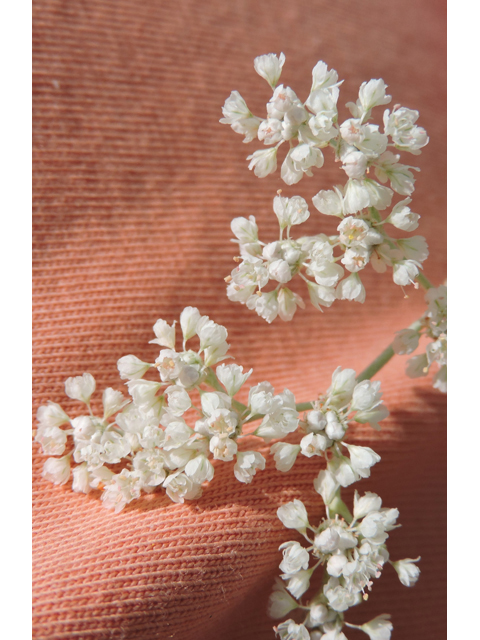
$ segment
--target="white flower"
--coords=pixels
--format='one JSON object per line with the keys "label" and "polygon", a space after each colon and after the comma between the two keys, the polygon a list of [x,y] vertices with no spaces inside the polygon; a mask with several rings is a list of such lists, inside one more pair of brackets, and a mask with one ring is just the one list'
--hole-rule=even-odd
{"label": "white flower", "polygon": [[133,466],[136,472],[135,476],[139,477],[143,485],[155,487],[163,483],[166,476],[166,471],[164,467],[165,463],[165,455],[163,451],[156,449],[150,450],[142,450],[137,452],[133,461]]}
{"label": "white flower", "polygon": [[258,227],[255,221],[255,216],[251,216],[248,218],[240,217],[234,218],[231,222],[231,227],[232,231],[241,244],[249,244],[258,242]]}
{"label": "white flower", "polygon": [[356,490],[355,491],[354,498],[354,516],[355,520],[360,519],[367,515],[373,511],[379,511],[381,507],[382,501],[380,497],[376,494],[371,492],[366,492],[361,498]]}
{"label": "white flower", "polygon": [[48,458],[44,464],[42,475],[48,480],[56,484],[64,484],[68,481],[70,474],[70,454],[68,454],[61,458]]}
{"label": "white flower", "polygon": [[201,486],[195,483],[183,472],[175,472],[167,477],[163,484],[167,494],[173,502],[182,503],[186,500],[192,500],[200,497],[202,491]]}
{"label": "white flower", "polygon": [[303,455],[310,458],[315,455],[321,456],[326,449],[331,446],[332,442],[327,436],[322,433],[314,433],[312,432],[302,438],[301,443],[301,450]]}
{"label": "white flower", "polygon": [[335,577],[340,577],[345,566],[348,562],[347,557],[341,552],[339,551],[330,557],[327,563],[326,569],[329,575]]}
{"label": "white flower", "polygon": [[281,575],[283,580],[288,580],[287,590],[296,598],[299,599],[308,589],[310,585],[310,578],[313,570],[300,570],[292,574],[288,573]]}
{"label": "white flower", "polygon": [[420,557],[414,559],[407,558],[396,562],[391,562],[396,571],[402,584],[408,587],[413,586],[417,581],[420,573],[420,569],[413,563],[420,561]]}
{"label": "white flower", "polygon": [[60,405],[56,403],[49,401],[47,405],[43,405],[38,408],[36,417],[42,427],[59,427],[69,422],[69,418]]}
{"label": "white flower", "polygon": [[149,344],[157,344],[166,347],[170,349],[175,350],[175,322],[170,326],[166,321],[162,319],[158,319],[153,327],[153,330],[156,336],[156,339],[149,341]]}
{"label": "white flower", "polygon": [[251,388],[249,392],[248,405],[250,407],[253,414],[262,414],[264,415],[268,413],[272,407],[274,395],[274,387],[268,382],[263,382]]}
{"label": "white flower", "polygon": [[329,614],[328,608],[322,604],[314,604],[310,607],[309,618],[309,622],[312,626],[316,626],[322,624],[328,620]]}
{"label": "white flower", "polygon": [[87,463],[85,462],[73,468],[73,480],[72,487],[73,491],[86,494],[90,492],[91,488],[90,483],[90,475],[88,469]]}
{"label": "white flower", "polygon": [[308,551],[297,542],[292,541],[281,544],[279,550],[283,550],[283,559],[280,565],[280,569],[282,572],[287,574],[296,572],[302,569],[308,569],[310,557]]}
{"label": "white flower", "polygon": [[188,462],[185,468],[186,475],[195,483],[199,485],[206,481],[211,481],[214,475],[214,468],[212,464],[204,454],[200,454]]}
{"label": "white flower", "polygon": [[258,150],[246,158],[251,161],[248,166],[249,170],[253,169],[256,176],[262,178],[274,172],[277,167],[277,149],[276,147],[264,150]]}
{"label": "white flower", "polygon": [[397,228],[406,231],[412,231],[418,228],[418,221],[421,217],[417,214],[412,212],[408,206],[412,199],[408,198],[394,205],[391,213],[388,217],[387,221]]}
{"label": "white flower", "polygon": [[73,399],[81,401],[88,405],[90,401],[91,396],[95,390],[96,385],[95,380],[92,375],[88,373],[84,373],[82,376],[72,377],[68,378],[65,383],[65,389],[66,395]]}
{"label": "white flower", "polygon": [[270,594],[268,606],[268,613],[271,618],[276,619],[282,618],[293,609],[297,608],[299,605],[287,592],[283,584],[279,578],[275,578],[275,582],[272,593]]}
{"label": "white flower", "polygon": [[403,252],[405,259],[417,262],[422,262],[429,256],[428,245],[424,237],[420,236],[413,236],[415,237],[405,238],[397,240],[398,245]]}
{"label": "white flower", "polygon": [[[338,584],[338,579],[332,577],[324,587],[324,593],[327,598],[330,607],[336,611],[341,612],[355,605],[361,599],[357,594],[352,592]],[[332,633],[331,640],[335,637]]]}
{"label": "white flower", "polygon": [[203,316],[197,324],[197,333],[200,339],[200,349],[202,350],[212,346],[217,346],[223,343],[227,338],[228,334],[226,328],[209,319],[208,316]]}
{"label": "white flower", "polygon": [[275,627],[276,635],[278,635],[281,640],[310,640],[310,635],[308,631],[303,624],[297,625],[293,620],[289,619]]}
{"label": "white flower", "polygon": [[134,355],[126,355],[119,359],[117,363],[117,367],[119,371],[121,379],[126,379],[130,380],[142,378],[145,373],[150,369],[151,365],[142,361]]}
{"label": "white flower", "polygon": [[129,401],[123,396],[122,392],[114,390],[113,388],[106,388],[102,395],[102,401],[104,409],[104,420],[113,415],[125,406]]}
{"label": "white flower", "polygon": [[336,482],[344,488],[359,480],[359,475],[354,470],[349,460],[344,457],[334,457],[328,461],[328,470],[334,477]]}
{"label": "white flower", "polygon": [[402,286],[406,286],[410,284],[415,284],[415,279],[419,272],[420,264],[412,260],[402,260],[393,265],[393,279],[396,284]]}
{"label": "white flower", "polygon": [[430,142],[426,132],[423,128],[414,125],[419,116],[419,112],[403,107],[397,109],[393,109],[391,115],[389,110],[384,111],[384,119],[385,133],[391,135],[393,141],[398,148],[409,152],[415,155],[420,154],[420,149]]}
{"label": "white flower", "polygon": [[285,62],[285,56],[282,52],[277,58],[277,54],[271,54],[262,55],[255,58],[254,63],[255,71],[268,82],[273,90],[276,86],[280,77],[283,66]]}
{"label": "white flower", "polygon": [[159,408],[161,405],[162,399],[156,395],[161,388],[161,384],[153,381],[138,379],[131,380],[127,383],[129,392],[133,399],[135,405],[145,412],[147,412],[153,408]]}
{"label": "white flower", "polygon": [[262,120],[252,115],[241,95],[236,91],[232,91],[230,96],[226,100],[222,110],[224,118],[220,119],[220,123],[225,124],[229,124],[235,132],[245,136],[244,142],[247,143],[251,141],[256,137],[259,125]]}
{"label": "white flower", "polygon": [[337,228],[339,235],[339,241],[346,246],[350,246],[356,244],[360,244],[366,237],[371,227],[366,221],[350,216],[345,218],[344,218]]}
{"label": "white flower", "polygon": [[331,527],[328,527],[319,533],[315,536],[314,547],[320,551],[324,554],[328,554],[333,552],[339,548],[340,538],[339,534],[335,528]]}
{"label": "white flower", "polygon": [[246,304],[249,309],[255,309],[258,315],[270,323],[277,317],[279,311],[278,300],[278,292],[275,290],[270,292],[259,295],[253,295],[248,299]]}
{"label": "white flower", "polygon": [[326,425],[326,420],[325,416],[323,412],[318,410],[313,410],[308,412],[306,418],[307,426],[307,430],[310,430],[314,432],[323,431]]}
{"label": "white flower", "polygon": [[234,472],[235,476],[240,482],[249,483],[252,481],[253,477],[258,469],[264,470],[266,461],[260,453],[252,451],[248,451],[246,452],[241,452],[237,453],[237,461],[234,467]]}
{"label": "white flower", "polygon": [[376,106],[387,104],[391,101],[391,96],[385,94],[387,86],[382,79],[373,79],[368,82],[363,82],[359,91],[359,101],[364,112],[367,112]]}
{"label": "white flower", "polygon": [[369,447],[358,446],[345,443],[350,455],[350,461],[353,468],[361,477],[369,477],[370,473],[370,467],[371,467],[381,460],[381,457]]}
{"label": "white flower", "polygon": [[305,309],[305,303],[301,297],[286,287],[282,287],[278,292],[277,300],[278,302],[278,314],[283,321],[291,321],[298,307]]}
{"label": "white flower", "polygon": [[67,440],[67,436],[66,432],[56,426],[45,426],[41,425],[37,432],[35,439],[36,442],[40,443],[44,454],[53,456],[60,455],[64,452]]}
{"label": "white flower", "polygon": [[315,66],[312,71],[312,92],[320,88],[326,89],[327,88],[332,88],[339,84],[338,79],[338,74],[335,69],[328,70],[328,67],[326,63],[320,60]]}
{"label": "white flower", "polygon": [[[184,339],[185,342],[196,334],[196,328],[201,316],[197,308],[193,307],[187,307],[183,309],[180,315],[180,323]],[[234,221],[232,221],[232,230],[233,226]]]}
{"label": "white flower", "polygon": [[285,527],[295,529],[302,533],[306,531],[306,529],[309,525],[308,516],[305,506],[300,500],[294,499],[293,501],[279,507],[277,511],[277,515]]}
{"label": "white flower", "polygon": [[273,439],[282,437],[296,430],[299,419],[299,414],[296,410],[295,399],[293,394],[287,388],[284,391],[273,398],[270,409],[265,416],[260,425],[255,431],[255,435],[263,438],[267,442]]}
{"label": "white flower", "polygon": [[314,488],[321,496],[324,502],[328,506],[334,498],[336,493],[340,486],[335,477],[329,470],[321,470],[314,482]]}
{"label": "white flower", "polygon": [[324,158],[321,150],[308,144],[304,143],[298,145],[290,150],[287,155],[282,166],[281,175],[282,179],[289,185],[296,184],[302,178],[304,173],[308,176],[313,176],[311,169],[313,167],[321,168],[324,162]]}
{"label": "white flower", "polygon": [[178,385],[172,385],[166,389],[165,393],[168,398],[168,407],[172,414],[176,416],[182,416],[191,406],[191,401],[189,395],[185,389]]}
{"label": "white flower", "polygon": [[393,627],[392,623],[390,621],[390,614],[383,614],[366,623],[361,625],[361,629],[369,636],[370,640],[390,640]]}
{"label": "white flower", "polygon": [[420,335],[417,331],[410,329],[405,329],[400,331],[396,332],[395,337],[392,344],[393,349],[397,355],[411,354],[418,347]]}
{"label": "white flower", "polygon": [[270,277],[280,283],[285,283],[291,280],[292,276],[291,268],[287,261],[282,259],[278,259],[271,263],[268,268],[268,272]]}
{"label": "white flower", "polygon": [[330,404],[340,408],[349,403],[353,395],[353,392],[356,385],[356,372],[352,369],[343,369],[338,366],[332,375],[332,383],[327,392],[330,397]]}
{"label": "white flower", "polygon": [[[335,290],[333,286],[325,286],[308,281],[307,284],[311,303],[318,309],[322,312],[321,306],[330,307],[332,303],[336,300],[336,294]],[[343,269],[342,274],[343,276]]]}
{"label": "white flower", "polygon": [[300,446],[282,442],[278,442],[270,447],[270,453],[273,454],[277,470],[284,472],[288,472],[293,466],[300,451]]}
{"label": "white flower", "polygon": [[355,414],[354,419],[357,422],[362,423],[369,423],[371,427],[377,430],[380,430],[379,422],[386,418],[390,415],[388,410],[382,403],[380,405],[371,410],[367,411],[360,411]]}
{"label": "white flower", "polygon": [[243,367],[235,364],[226,365],[222,364],[216,368],[216,374],[219,380],[226,389],[228,394],[232,397],[236,395],[240,389],[253,372],[253,369],[244,374],[243,371]]}
{"label": "white flower", "polygon": [[209,443],[209,448],[213,455],[214,459],[219,459],[225,461],[232,461],[237,452],[237,443],[233,440],[228,437],[220,435],[219,436],[215,435],[211,439]]}
{"label": "white flower", "polygon": [[372,409],[378,405],[383,394],[380,390],[381,383],[377,381],[364,380],[355,386],[353,393],[351,411],[366,411]]}
{"label": "white flower", "polygon": [[261,122],[258,131],[258,139],[268,145],[274,144],[280,142],[283,138],[283,125],[282,121],[276,118],[269,118]]}
{"label": "white flower", "polygon": [[334,187],[334,190],[320,190],[312,200],[315,207],[322,213],[326,215],[343,216],[343,195],[339,187]]}
{"label": "white flower", "polygon": [[365,134],[365,130],[360,121],[360,119],[352,118],[354,119],[348,119],[341,124],[340,129],[340,134],[343,139],[350,145],[359,145],[363,140]]}
{"label": "white flower", "polygon": [[106,485],[102,496],[102,500],[106,508],[114,509],[115,513],[119,513],[128,503],[140,496],[140,486],[138,478],[134,476],[132,472],[128,471],[127,469],[123,469],[120,474],[114,475],[110,483]]}
{"label": "white flower", "polygon": [[419,168],[405,165],[398,162],[400,155],[393,154],[391,151],[386,151],[375,161],[375,175],[382,183],[386,183],[389,179],[392,188],[398,193],[402,195],[410,195],[414,192],[415,179],[413,173],[409,170],[412,169],[419,171]]}
{"label": "white flower", "polygon": [[290,226],[300,224],[306,221],[309,217],[308,205],[305,200],[299,196],[294,196],[291,198],[276,196],[273,202],[273,208],[279,222],[280,228],[283,229]]}
{"label": "white flower", "polygon": [[367,158],[363,152],[357,151],[352,151],[347,154],[343,159],[343,163],[342,168],[348,176],[349,178],[360,179],[364,176],[367,166]]}
{"label": "white flower", "polygon": [[407,362],[406,373],[408,377],[414,378],[426,376],[428,372],[429,367],[428,360],[426,354],[422,354],[411,357]]}
{"label": "white flower", "polygon": [[327,411],[326,415],[327,423],[325,428],[325,432],[331,440],[340,440],[345,434],[346,429],[346,425],[341,422],[338,417],[336,413],[332,411]]}
{"label": "white flower", "polygon": [[354,247],[347,249],[341,261],[349,272],[357,272],[365,267],[369,260],[370,255],[369,250],[364,247],[358,245]]}

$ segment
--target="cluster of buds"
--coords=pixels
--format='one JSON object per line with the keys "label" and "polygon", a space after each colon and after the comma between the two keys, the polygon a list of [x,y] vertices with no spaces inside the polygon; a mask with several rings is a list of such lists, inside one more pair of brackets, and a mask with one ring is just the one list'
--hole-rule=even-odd
{"label": "cluster of buds", "polygon": [[406,371],[407,375],[414,378],[428,375],[431,366],[435,363],[439,367],[433,378],[433,386],[445,394],[447,390],[447,288],[445,284],[437,288],[428,288],[425,297],[428,306],[427,310],[419,322],[415,323],[415,327],[402,330],[397,333],[393,343],[393,349],[398,355],[409,354],[418,348],[421,335],[431,340],[424,353],[417,355],[408,360]]}
{"label": "cluster of buds", "polygon": [[[295,529],[305,537],[309,546],[304,547],[297,541],[289,541],[280,546],[284,556],[280,565],[281,578],[286,584],[277,579],[269,601],[269,613],[272,618],[282,618],[295,609],[303,614],[303,622],[297,623],[291,618],[274,628],[281,640],[346,640],[342,629],[346,626],[359,628],[373,640],[388,640],[393,627],[387,615],[380,616],[360,626],[347,623],[343,617],[348,609],[367,599],[373,585],[373,580],[381,576],[384,566],[388,562],[395,568],[402,583],[407,586],[415,584],[420,572],[415,563],[419,560],[406,559],[395,562],[390,562],[386,542],[390,531],[398,527],[396,523],[399,513],[396,508],[382,508],[382,499],[376,494],[368,492],[361,496],[355,490],[353,517],[344,506],[346,517],[323,518],[317,528],[311,525],[304,505],[299,499],[279,507],[277,515],[287,529]],[[321,565],[325,571],[323,587],[311,600],[303,604],[301,598],[309,590],[313,572]]]}
{"label": "cluster of buds", "polygon": [[[255,59],[255,70],[268,81],[274,92],[267,106],[268,117],[264,121],[253,115],[238,92],[234,91],[224,104],[221,122],[229,125],[249,143],[256,137],[270,148],[258,151],[248,158],[257,177],[265,177],[276,170],[278,148],[288,140],[290,148],[282,165],[281,178],[289,185],[298,183],[304,175],[313,176],[312,167],[321,168],[324,162],[322,148],[331,147],[336,161],[340,161],[347,177],[346,185],[337,185],[331,190],[322,190],[311,200],[320,213],[339,218],[338,235],[328,236],[322,234],[294,239],[290,237],[290,227],[303,223],[310,215],[307,202],[300,196],[288,198],[276,195],[273,207],[280,225],[280,239],[267,244],[258,239],[258,229],[254,218],[235,218],[232,223],[232,230],[240,246],[241,262],[227,278],[229,299],[245,304],[269,322],[279,315],[282,320],[291,320],[298,306],[305,307],[302,298],[285,286],[297,275],[306,281],[311,302],[316,308],[329,307],[337,298],[364,302],[366,293],[359,274],[369,262],[379,274],[392,269],[394,282],[402,287],[412,284],[417,287],[416,279],[429,252],[423,236],[395,239],[386,232],[385,224],[407,232],[417,229],[420,216],[409,209],[415,181],[411,166],[399,163],[400,155],[387,148],[416,155],[429,142],[425,130],[417,125],[418,112],[397,105],[383,114],[384,132],[370,122],[373,108],[390,103],[383,80],[371,80],[361,85],[357,102],[346,104],[353,116],[339,125],[337,107],[340,83],[336,72],[320,61],[313,70],[312,89],[305,103],[301,102],[291,88],[277,85],[285,58],[270,54]],[[391,206],[395,193],[407,197]],[[263,291],[270,280],[276,284],[273,290]],[[371,177],[372,170],[377,180]]]}

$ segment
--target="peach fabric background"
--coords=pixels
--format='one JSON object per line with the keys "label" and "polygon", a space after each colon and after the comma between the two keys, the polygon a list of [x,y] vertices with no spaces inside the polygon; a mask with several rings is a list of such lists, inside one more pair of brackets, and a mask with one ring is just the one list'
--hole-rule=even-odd
{"label": "peach fabric background", "polygon": [[[238,363],[254,368],[254,383],[267,379],[280,391],[286,385],[304,402],[326,388],[336,365],[361,369],[391,340],[392,333],[411,323],[423,311],[423,293],[415,291],[407,301],[389,277],[366,270],[367,303],[337,303],[322,315],[310,306],[287,325],[278,320],[271,326],[246,309],[225,299],[223,277],[233,268],[229,223],[234,216],[255,214],[263,238],[274,238],[277,232],[271,201],[277,189],[309,197],[344,177],[328,156],[325,167],[295,187],[285,187],[278,175],[260,181],[246,168],[245,157],[259,145],[242,145],[241,138],[219,122],[221,106],[232,89],[239,90],[255,113],[263,115],[270,88],[253,71],[253,58],[261,53],[285,51],[287,59],[282,80],[305,98],[310,87],[312,66],[322,58],[345,79],[340,104],[355,98],[361,80],[384,77],[395,102],[418,110],[432,140],[422,156],[410,161],[421,168],[412,208],[422,215],[420,230],[432,248],[424,273],[438,285],[446,277],[445,1],[407,0],[401,3],[378,0],[234,0],[143,0],[37,0],[34,4],[34,410],[49,398],[72,410],[63,393],[64,378],[90,371],[100,387],[120,387],[115,360],[130,352],[147,359],[154,356],[151,328],[158,317],[173,321],[185,305],[193,305],[228,327],[232,353]],[[220,463],[214,479],[199,502],[176,506],[160,493],[143,498],[116,516],[102,507],[97,495],[80,495],[45,482],[40,474],[44,460],[34,445],[34,638],[53,640],[76,638],[210,640],[273,639],[272,624],[264,611],[279,561],[278,544],[292,537],[275,517],[277,505],[299,496],[319,518],[321,508],[312,484],[319,462],[303,459],[288,476],[276,472],[271,460],[249,487],[233,479],[233,463]],[[411,381],[402,374],[406,358],[396,358],[380,374],[391,416],[380,434],[358,427],[350,439],[373,447],[384,458],[359,488],[380,493],[386,505],[400,508],[402,529],[391,534],[389,545],[393,559],[421,554],[421,580],[413,590],[402,587],[390,567],[375,585],[370,601],[350,612],[346,619],[359,624],[383,612],[392,613],[396,640],[442,639],[445,633],[445,397],[431,388],[430,380]],[[333,231],[334,223],[313,209],[304,232]],[[349,640],[367,637],[360,632],[348,631]]]}

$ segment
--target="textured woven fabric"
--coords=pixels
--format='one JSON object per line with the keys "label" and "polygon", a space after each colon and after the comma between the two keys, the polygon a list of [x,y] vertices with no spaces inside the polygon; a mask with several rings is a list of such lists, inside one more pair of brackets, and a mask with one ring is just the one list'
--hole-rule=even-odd
{"label": "textured woven fabric", "polygon": [[[242,145],[241,138],[219,123],[220,109],[232,89],[240,90],[254,112],[263,113],[270,89],[253,71],[253,58],[261,53],[285,51],[287,58],[282,79],[304,97],[309,92],[312,66],[322,58],[344,78],[341,103],[355,98],[361,80],[384,77],[395,102],[419,110],[432,142],[413,163],[421,168],[412,208],[422,215],[420,230],[432,249],[424,273],[438,285],[445,277],[445,2],[437,0],[406,0],[402,2],[339,0],[202,0],[35,0],[34,9],[34,410],[50,398],[72,411],[76,405],[63,396],[64,378],[90,371],[100,387],[120,387],[115,361],[129,352],[146,359],[153,357],[151,328],[157,318],[176,319],[185,305],[192,305],[228,328],[232,354],[238,363],[254,368],[253,382],[269,379],[279,391],[286,385],[304,402],[326,388],[336,365],[361,369],[391,340],[393,332],[408,325],[423,312],[423,293],[413,291],[407,301],[388,277],[365,270],[366,304],[339,302],[322,315],[310,306],[289,324],[277,320],[270,326],[244,307],[227,301],[223,279],[233,267],[229,223],[234,216],[255,214],[263,237],[274,238],[277,232],[271,203],[277,189],[307,197],[343,178],[331,159],[311,177],[288,189],[277,175],[260,181],[246,168],[245,158],[257,145]],[[34,638],[53,640],[76,638],[159,640],[273,639],[265,605],[279,564],[278,544],[292,537],[275,517],[278,505],[297,496],[320,518],[321,506],[312,484],[319,461],[302,459],[287,476],[275,471],[271,460],[248,487],[233,478],[233,463],[221,463],[200,501],[176,506],[160,493],[139,499],[116,516],[102,507],[98,495],[78,495],[67,486],[56,487],[41,479],[42,457],[34,446]],[[401,587],[393,570],[386,570],[368,602],[350,612],[347,619],[361,623],[382,612],[392,613],[396,640],[444,638],[445,570],[445,397],[432,389],[430,380],[411,381],[403,375],[405,358],[396,358],[380,374],[391,415],[380,435],[363,426],[355,429],[351,441],[372,446],[384,458],[359,489],[379,492],[386,506],[398,506],[403,529],[390,535],[389,547],[394,558],[422,555],[420,582],[412,590]],[[334,221],[313,212],[304,232],[334,231]],[[351,630],[349,640],[366,636]]]}

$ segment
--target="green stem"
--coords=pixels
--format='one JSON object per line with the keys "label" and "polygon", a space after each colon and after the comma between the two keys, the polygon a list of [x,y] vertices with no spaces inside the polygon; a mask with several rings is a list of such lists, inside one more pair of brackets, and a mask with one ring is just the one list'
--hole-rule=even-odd
{"label": "green stem", "polygon": [[416,279],[417,279],[418,283],[426,290],[433,288],[433,284],[426,278],[427,277],[420,272],[419,272]]}
{"label": "green stem", "polygon": [[[380,355],[357,376],[357,382],[370,379],[384,366],[388,363],[391,358],[395,355],[392,344],[390,344]],[[417,331],[422,327],[422,320],[420,319],[410,325],[408,328],[412,330]]]}

